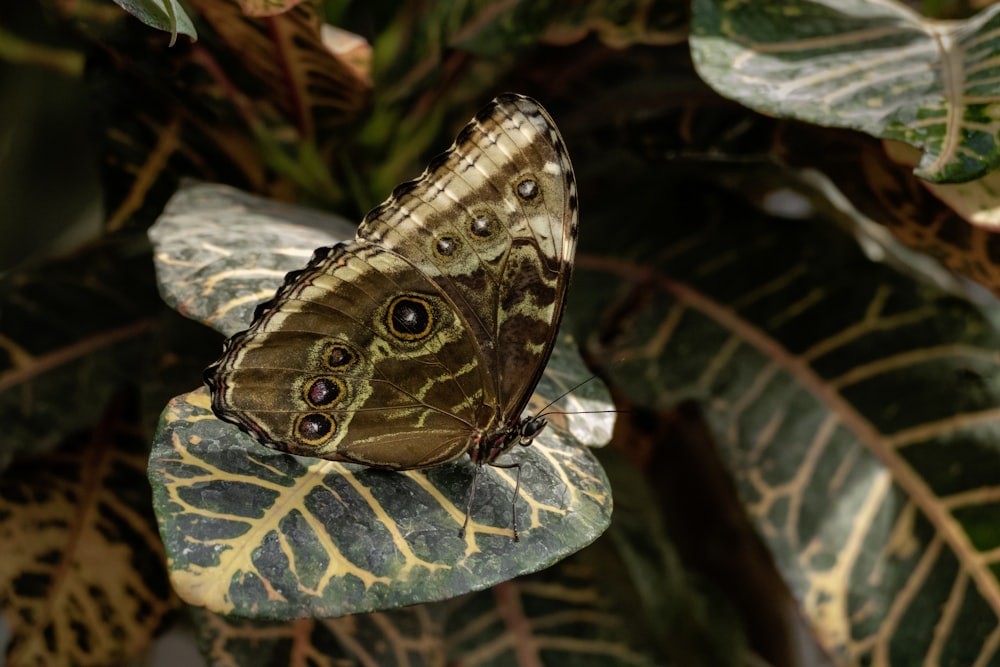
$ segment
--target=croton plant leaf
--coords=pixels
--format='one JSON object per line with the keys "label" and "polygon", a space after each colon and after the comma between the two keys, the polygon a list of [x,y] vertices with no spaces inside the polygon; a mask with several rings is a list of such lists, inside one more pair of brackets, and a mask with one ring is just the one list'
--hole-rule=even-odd
{"label": "croton plant leaf", "polygon": [[915,173],[933,182],[963,182],[982,176],[1000,165],[1000,127],[995,120],[1000,102],[1000,87],[995,76],[995,55],[1000,49],[1000,5],[993,5],[964,21],[933,21],[892,0],[812,0],[729,2],[725,0],[694,0],[690,45],[694,63],[701,77],[719,93],[765,113],[831,126],[857,129],[878,137],[900,140],[925,150]]}
{"label": "croton plant leaf", "polygon": [[[204,388],[175,398],[163,413],[150,461],[149,474],[175,588],[185,601],[224,613],[278,619],[342,615],[453,597],[547,566],[591,542],[609,525],[612,498],[603,470],[583,444],[601,445],[610,437],[611,417],[594,411],[609,410],[610,401],[597,382],[573,388],[590,377],[564,337],[558,345],[530,408],[537,410],[572,389],[554,410],[586,414],[558,415],[532,446],[515,452],[522,467],[517,504],[521,541],[514,544],[510,528],[516,477],[509,470],[484,469],[466,537],[458,538],[474,466],[468,458],[429,470],[400,473],[288,455],[265,448],[233,426],[214,418]],[[269,202],[220,186],[194,185],[179,191],[150,233],[155,246],[159,281],[166,300],[181,312],[229,334],[246,327],[255,304],[272,296],[286,271],[302,267],[313,249],[354,235],[354,227],[308,210]]]}
{"label": "croton plant leaf", "polygon": [[[867,259],[848,235],[819,219],[785,219],[769,216],[709,184],[716,175],[686,167],[628,171],[604,152],[596,174],[581,174],[581,191],[614,193],[602,201],[588,200],[591,219],[620,221],[614,240],[601,239],[600,255],[588,253],[586,238],[577,257],[576,290],[570,295],[580,332],[591,331],[594,358],[608,360],[607,372],[631,403],[663,409],[687,399],[700,402],[743,504],[822,645],[841,664],[913,665],[918,664],[992,665],[1000,662],[997,638],[1000,605],[1000,332],[992,312]],[[648,225],[664,212],[683,212],[676,224]],[[626,186],[632,197],[617,195]]]}
{"label": "croton plant leaf", "polygon": [[176,0],[113,0],[121,7],[147,25],[171,33],[171,46],[175,41],[178,33],[189,36],[192,40],[197,39],[197,34],[192,21],[186,12],[182,4]]}
{"label": "croton plant leaf", "polygon": [[444,637],[439,605],[415,605],[410,607],[335,618],[308,618],[282,622],[243,618],[213,613],[205,609],[190,608],[202,654],[211,665],[237,667],[293,664],[299,656],[306,656],[310,663],[332,665],[370,665],[382,667],[441,667],[446,666]]}
{"label": "croton plant leaf", "polygon": [[134,397],[125,392],[110,400],[101,423],[92,429],[78,431],[64,438],[59,451],[19,457],[0,480],[0,601],[11,637],[6,649],[6,665],[121,665],[147,652],[155,636],[180,603],[168,585],[163,546],[157,534],[145,472],[148,437],[139,427]]}
{"label": "croton plant leaf", "polygon": [[590,667],[644,667],[662,663],[640,639],[632,620],[613,602],[601,580],[612,572],[593,561],[589,548],[545,570],[520,577],[485,590],[446,601],[336,618],[311,618],[282,622],[246,619],[195,608],[191,612],[205,658],[213,665],[287,665],[299,656],[314,657],[317,663],[390,667],[439,667],[465,665],[484,667],[511,665],[576,665]]}

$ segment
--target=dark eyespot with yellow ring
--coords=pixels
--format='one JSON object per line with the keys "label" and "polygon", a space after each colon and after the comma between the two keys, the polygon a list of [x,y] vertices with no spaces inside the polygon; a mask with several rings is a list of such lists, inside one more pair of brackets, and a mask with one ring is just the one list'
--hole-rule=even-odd
{"label": "dark eyespot with yellow ring", "polygon": [[334,420],[327,415],[316,413],[310,413],[301,416],[297,421],[295,428],[295,432],[301,442],[307,445],[318,446],[327,441],[333,434],[336,430],[336,424]]}
{"label": "dark eyespot with yellow ring", "polygon": [[322,408],[331,406],[339,402],[345,393],[345,387],[343,381],[338,378],[325,376],[316,378],[304,387],[303,397],[305,401],[310,407],[317,408]]}
{"label": "dark eyespot with yellow ring", "polygon": [[345,345],[341,343],[331,343],[323,350],[322,357],[323,361],[328,368],[335,370],[343,369],[353,364],[356,359],[355,353]]}
{"label": "dark eyespot with yellow ring", "polygon": [[403,341],[418,341],[430,335],[435,326],[433,309],[427,300],[415,295],[405,295],[394,298],[390,303],[386,312],[386,325],[389,332],[394,336]]}

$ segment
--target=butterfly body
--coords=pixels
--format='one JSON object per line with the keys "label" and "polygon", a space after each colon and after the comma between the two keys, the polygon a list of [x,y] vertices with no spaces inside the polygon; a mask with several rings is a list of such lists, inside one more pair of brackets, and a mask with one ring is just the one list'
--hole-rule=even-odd
{"label": "butterfly body", "polygon": [[296,454],[399,470],[436,466],[468,453],[476,464],[490,463],[517,444],[527,445],[545,426],[544,418],[521,416],[551,354],[563,310],[577,236],[576,184],[564,144],[551,118],[534,100],[516,95],[503,95],[484,108],[459,135],[451,149],[434,160],[420,177],[396,188],[389,199],[366,216],[354,240],[316,251],[307,266],[288,275],[274,298],[258,307],[251,327],[227,340],[221,358],[204,371],[216,416],[240,427],[266,446]]}

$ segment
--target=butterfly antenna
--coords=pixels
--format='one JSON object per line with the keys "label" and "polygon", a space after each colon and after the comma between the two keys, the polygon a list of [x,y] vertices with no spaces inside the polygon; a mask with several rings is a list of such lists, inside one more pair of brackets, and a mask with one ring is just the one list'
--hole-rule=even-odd
{"label": "butterfly antenna", "polygon": [[574,415],[597,414],[631,414],[631,410],[621,410],[614,409],[610,410],[579,411],[551,411],[539,416],[562,415]]}
{"label": "butterfly antenna", "polygon": [[556,413],[546,413],[547,409],[560,400],[578,389],[584,385],[598,378],[595,374],[576,384],[555,398],[547,404],[539,411],[537,416],[541,417],[547,414],[558,414]]}

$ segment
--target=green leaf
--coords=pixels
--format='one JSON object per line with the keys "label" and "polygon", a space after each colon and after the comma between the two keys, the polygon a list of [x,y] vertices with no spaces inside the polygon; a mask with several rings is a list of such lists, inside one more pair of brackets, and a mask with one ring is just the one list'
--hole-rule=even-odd
{"label": "green leaf", "polygon": [[203,653],[209,665],[238,665],[244,667],[262,667],[294,664],[300,655],[321,656],[327,665],[359,665],[413,667],[441,667],[444,663],[445,648],[440,616],[443,610],[440,606],[418,605],[406,608],[340,618],[304,619],[287,622],[263,621],[216,614],[203,609],[190,608]]}
{"label": "green leaf", "polygon": [[354,236],[357,227],[343,219],[311,209],[264,199],[227,186],[188,183],[172,197],[162,215],[148,233],[156,251],[156,271],[162,297],[168,305],[187,317],[208,324],[228,336],[248,327],[257,304],[271,298],[287,272],[298,269],[305,265],[314,249]]}
{"label": "green leaf", "polygon": [[[513,473],[484,466],[466,538],[458,538],[474,466],[467,458],[429,470],[398,473],[283,454],[261,446],[233,426],[213,418],[206,393],[201,389],[174,399],[163,414],[148,471],[175,587],[185,601],[221,612],[263,618],[328,617],[445,599],[546,567],[591,542],[609,525],[612,498],[602,468],[581,443],[602,444],[610,437],[610,414],[555,415],[535,443],[510,456],[522,465],[517,505],[521,543],[511,542],[511,502],[517,482]],[[150,233],[156,248],[161,291],[181,312],[228,332],[245,328],[256,303],[272,296],[287,270],[302,267],[312,248],[345,238],[296,223],[332,222],[353,237],[353,228],[311,211],[265,201],[225,187],[198,185],[179,191]],[[564,338],[558,346],[530,407],[537,410],[590,376]],[[609,410],[609,400],[598,383],[590,382],[560,400],[559,411]]]}
{"label": "green leaf", "polygon": [[591,667],[645,666],[665,663],[651,658],[636,638],[635,628],[621,615],[622,609],[609,600],[604,583],[610,573],[591,562],[588,548],[548,569],[498,585],[486,591],[448,601],[338,618],[308,619],[285,622],[271,622],[219,615],[199,609],[192,609],[195,628],[209,664],[231,664],[245,666],[286,665],[303,655],[322,655],[330,664],[429,667],[448,665],[475,665],[484,667],[520,664],[571,665]]}
{"label": "green leaf", "polygon": [[641,667],[666,664],[660,660],[653,660],[645,649],[636,642],[636,631],[621,608],[615,606],[602,587],[612,573],[603,571],[586,559],[589,549],[548,569],[445,604],[449,612],[445,629],[449,649],[448,664],[499,667],[507,665],[548,665],[594,667]]}
{"label": "green leaf", "polygon": [[[602,256],[579,251],[573,293],[577,326],[605,344],[592,352],[597,359],[615,360],[606,370],[624,396],[637,404],[661,408],[686,399],[700,402],[744,504],[784,578],[826,650],[847,664],[911,665],[935,655],[934,664],[993,664],[998,660],[994,636],[1000,614],[1000,502],[1000,332],[985,314],[969,303],[867,260],[849,237],[820,220],[770,218],[708,184],[715,174],[698,176],[690,164],[671,169],[625,169],[604,150],[593,174],[580,174],[581,192],[592,192],[587,219],[617,224],[616,236],[590,241]],[[593,304],[609,304],[607,312],[594,312]]]}
{"label": "green leaf", "polygon": [[192,21],[180,3],[176,0],[113,0],[121,7],[147,25],[171,33],[170,47],[174,45],[178,33],[188,35],[194,42],[198,37]]}
{"label": "green leaf", "polygon": [[1000,49],[1000,5],[994,5],[963,22],[930,21],[898,3],[857,0],[797,0],[785,2],[694,0],[691,42],[693,61],[701,77],[723,95],[762,112],[828,126],[854,128],[878,137],[896,139],[925,150],[915,173],[933,182],[960,182],[979,178],[1000,164],[997,117],[1000,92],[993,55]]}
{"label": "green leaf", "polygon": [[145,470],[148,439],[137,427],[135,411],[129,400],[113,400],[100,426],[65,438],[61,451],[17,460],[0,482],[0,540],[4,551],[0,563],[0,600],[12,634],[5,661],[10,665],[121,665],[145,653],[170,612],[180,605],[167,583],[164,551],[156,531]]}

